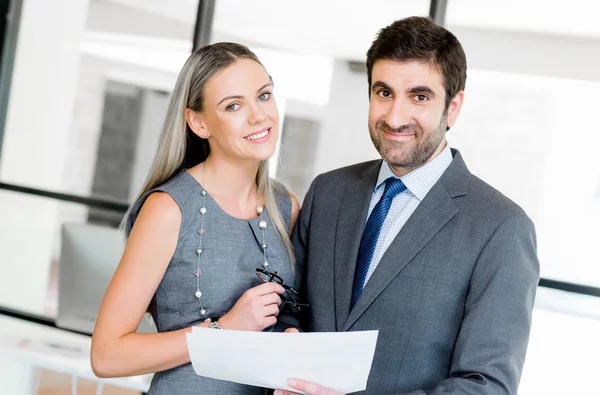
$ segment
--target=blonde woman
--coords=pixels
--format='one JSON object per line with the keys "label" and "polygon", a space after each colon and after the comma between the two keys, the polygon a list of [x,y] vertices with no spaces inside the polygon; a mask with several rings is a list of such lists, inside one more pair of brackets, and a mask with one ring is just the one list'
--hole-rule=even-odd
{"label": "blonde woman", "polygon": [[[148,394],[264,394],[264,389],[196,376],[190,364],[185,335],[195,326],[228,330],[262,331],[297,323],[288,304],[282,303],[287,291],[277,282],[261,282],[256,269],[268,280],[268,272],[276,272],[286,284],[293,285],[300,274],[293,269],[293,254],[289,236],[299,212],[299,206],[295,197],[268,176],[268,159],[274,154],[278,135],[278,113],[270,77],[254,53],[244,46],[232,43],[217,43],[200,49],[190,56],[179,76],[172,95],[158,152],[145,186],[125,219],[128,240],[124,254],[105,295],[98,317],[92,343],[91,360],[94,371],[99,377],[129,376],[156,372]],[[136,333],[136,328],[148,308],[158,328],[158,333],[148,334]]]}

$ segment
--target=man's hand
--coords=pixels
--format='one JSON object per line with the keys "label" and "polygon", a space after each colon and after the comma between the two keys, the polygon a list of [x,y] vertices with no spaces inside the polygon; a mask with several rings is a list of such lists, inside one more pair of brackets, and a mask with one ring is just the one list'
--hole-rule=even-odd
{"label": "man's hand", "polygon": [[[344,394],[325,387],[312,383],[305,381],[297,379],[288,379],[288,385],[292,388],[302,391],[310,395],[346,395]],[[284,390],[277,389],[274,394],[277,395],[296,395],[296,393]]]}

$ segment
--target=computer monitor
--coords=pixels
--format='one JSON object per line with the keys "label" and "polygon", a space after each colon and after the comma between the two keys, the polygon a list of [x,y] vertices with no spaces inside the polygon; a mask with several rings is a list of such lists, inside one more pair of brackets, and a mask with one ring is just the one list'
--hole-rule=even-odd
{"label": "computer monitor", "polygon": [[[122,230],[102,226],[86,224],[63,224],[61,231],[61,252],[58,267],[58,310],[56,323],[57,327],[73,330],[85,333],[92,334],[97,316],[104,294],[121,258],[126,243]],[[145,314],[138,328],[138,332],[156,332],[156,328],[151,318]]]}

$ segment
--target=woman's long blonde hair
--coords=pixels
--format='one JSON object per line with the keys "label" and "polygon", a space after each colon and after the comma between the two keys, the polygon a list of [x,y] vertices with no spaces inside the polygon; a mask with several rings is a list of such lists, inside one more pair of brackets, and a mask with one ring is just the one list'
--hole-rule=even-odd
{"label": "woman's long blonde hair", "polygon": [[[222,42],[205,46],[194,52],[188,59],[182,68],[171,96],[157,153],[145,183],[134,202],[141,198],[148,191],[164,183],[184,168],[190,168],[206,160],[210,152],[208,141],[199,137],[192,132],[186,120],[186,108],[199,112],[203,110],[204,94],[206,85],[213,75],[227,67],[239,59],[251,59],[262,65],[255,54],[244,45],[233,43]],[[256,178],[257,192],[264,200],[274,227],[281,237],[293,262],[295,261],[290,237],[277,200],[275,186],[269,176],[269,164],[267,159],[260,163]],[[288,193],[284,190],[278,193]]]}

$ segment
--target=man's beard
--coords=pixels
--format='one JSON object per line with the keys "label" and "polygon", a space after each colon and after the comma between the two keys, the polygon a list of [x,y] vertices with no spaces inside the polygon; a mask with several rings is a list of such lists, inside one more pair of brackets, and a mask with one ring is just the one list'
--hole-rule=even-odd
{"label": "man's beard", "polygon": [[[444,138],[447,126],[447,113],[445,112],[442,116],[437,128],[430,133],[426,135],[420,127],[415,124],[402,126],[396,129],[391,128],[383,119],[376,122],[375,131],[369,124],[370,137],[375,147],[382,157],[390,166],[395,167],[404,168],[410,170],[417,168],[429,160],[440,145]],[[384,137],[384,132],[399,133],[414,133],[415,137],[413,141],[403,142],[395,141]]]}

